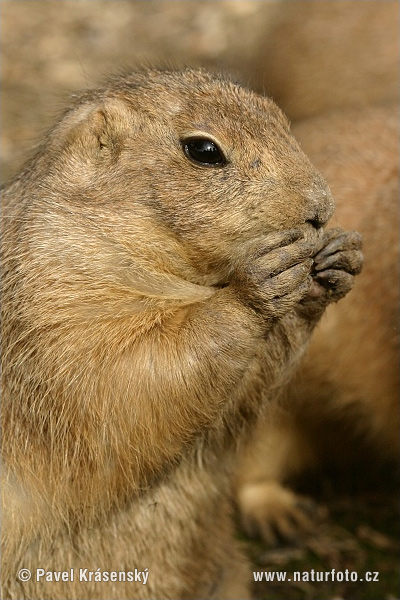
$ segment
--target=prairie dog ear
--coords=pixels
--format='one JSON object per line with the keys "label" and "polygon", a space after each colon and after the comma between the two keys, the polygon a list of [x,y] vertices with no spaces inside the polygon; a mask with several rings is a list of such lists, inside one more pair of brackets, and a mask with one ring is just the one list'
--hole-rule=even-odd
{"label": "prairie dog ear", "polygon": [[53,142],[61,145],[62,150],[71,152],[76,156],[89,158],[98,156],[102,154],[117,154],[122,147],[125,139],[131,134],[134,127],[134,113],[123,100],[113,98],[102,101],[84,104],[69,112],[62,120],[52,133]]}

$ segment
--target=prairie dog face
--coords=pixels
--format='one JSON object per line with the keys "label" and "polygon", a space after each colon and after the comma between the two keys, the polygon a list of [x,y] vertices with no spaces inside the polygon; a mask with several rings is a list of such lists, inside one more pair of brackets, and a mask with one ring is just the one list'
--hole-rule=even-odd
{"label": "prairie dog face", "polygon": [[[101,243],[103,254],[108,244],[124,248],[127,256],[116,259],[119,265],[140,257],[157,271],[166,271],[185,278],[192,282],[211,285],[225,282],[235,262],[251,244],[270,231],[302,227],[310,238],[333,214],[333,200],[325,182],[311,164],[289,132],[289,123],[273,102],[220,77],[200,71],[167,72],[148,70],[112,80],[106,88],[84,93],[51,133],[35,168],[41,191],[34,194],[34,203],[39,214],[42,206],[53,226],[61,226],[60,240],[75,230],[79,247],[78,262],[88,247]],[[49,212],[59,212],[57,218],[49,218]]]}

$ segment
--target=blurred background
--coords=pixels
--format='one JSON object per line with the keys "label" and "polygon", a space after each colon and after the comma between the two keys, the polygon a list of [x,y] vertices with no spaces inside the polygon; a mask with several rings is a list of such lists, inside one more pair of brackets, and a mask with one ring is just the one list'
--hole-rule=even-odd
{"label": "blurred background", "polygon": [[[295,124],[331,113],[399,103],[399,2],[390,0],[1,0],[1,183],[15,174],[42,134],[54,121],[74,91],[96,85],[104,75],[146,64],[157,66],[202,66],[210,69],[227,71],[244,84],[273,98]],[[399,597],[398,562],[399,548],[397,478],[392,468],[385,466],[379,473],[378,483],[354,485],[354,472],[350,486],[335,479],[319,478],[314,490],[306,490],[330,511],[316,533],[305,543],[284,540],[272,549],[264,540],[247,541],[253,560],[262,570],[295,571],[341,569],[378,571],[381,575],[379,584],[349,583],[254,584],[256,598],[293,600],[302,599],[394,600]],[[388,423],[397,417],[389,412],[385,416]],[[399,158],[393,153],[393,165]]]}
{"label": "blurred background", "polygon": [[378,102],[397,98],[399,87],[399,22],[397,1],[321,0],[136,0],[1,0],[1,53],[2,181],[6,180],[16,168],[39,134],[50,124],[70,93],[78,89],[94,86],[105,74],[143,64],[183,66],[201,65],[208,68],[226,70],[254,89],[271,95],[293,120],[334,108]]}

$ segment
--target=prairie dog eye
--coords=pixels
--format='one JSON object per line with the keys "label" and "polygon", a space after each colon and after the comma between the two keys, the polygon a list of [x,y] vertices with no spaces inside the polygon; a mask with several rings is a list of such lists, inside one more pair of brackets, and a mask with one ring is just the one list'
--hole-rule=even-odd
{"label": "prairie dog eye", "polygon": [[212,166],[216,167],[225,165],[227,161],[222,152],[215,142],[207,138],[199,137],[192,137],[194,138],[189,138],[182,141],[182,147],[185,154],[191,161],[203,166]]}

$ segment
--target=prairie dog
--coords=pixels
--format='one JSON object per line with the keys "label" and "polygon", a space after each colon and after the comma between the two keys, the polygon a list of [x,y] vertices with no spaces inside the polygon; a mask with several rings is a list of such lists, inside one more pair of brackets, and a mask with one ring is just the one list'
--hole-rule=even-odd
{"label": "prairie dog", "polygon": [[277,18],[266,22],[267,35],[260,36],[257,60],[252,60],[249,68],[256,86],[266,90],[293,121],[339,109],[366,107],[375,104],[399,101],[399,4],[395,1],[372,0],[365,2],[333,0],[329,2],[306,0],[300,2],[291,0],[280,3]]}
{"label": "prairie dog", "polygon": [[315,332],[298,374],[291,383],[284,406],[271,408],[268,422],[260,422],[255,440],[244,455],[239,477],[239,502],[248,533],[261,533],[268,542],[274,541],[274,531],[278,531],[283,537],[295,534],[297,528],[308,527],[299,499],[285,485],[308,469],[335,467],[341,469],[355,468],[365,462],[378,467],[386,460],[399,461],[399,371],[398,366],[399,344],[399,229],[398,104],[343,111],[305,120],[294,127],[295,134],[314,163],[324,173],[335,196],[336,208],[333,224],[356,229],[362,233],[365,259],[365,266],[352,292],[344,301],[329,307]]}
{"label": "prairie dog", "polygon": [[[362,263],[359,234],[322,230],[335,208],[329,188],[290,134],[287,120],[271,100],[254,94],[224,78],[197,71],[172,72],[145,70],[110,80],[106,87],[82,93],[51,131],[31,162],[4,191],[3,270],[3,464],[3,587],[6,598],[244,598],[248,595],[246,563],[232,535],[230,488],[236,442],[250,429],[263,405],[275,396],[291,374],[325,306],[347,294]],[[20,568],[56,571],[85,568],[92,572],[148,570],[147,582],[71,581],[18,581],[16,574]]]}

